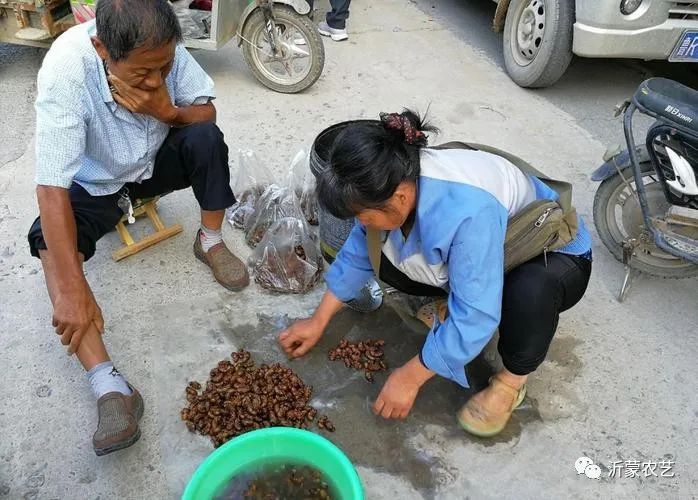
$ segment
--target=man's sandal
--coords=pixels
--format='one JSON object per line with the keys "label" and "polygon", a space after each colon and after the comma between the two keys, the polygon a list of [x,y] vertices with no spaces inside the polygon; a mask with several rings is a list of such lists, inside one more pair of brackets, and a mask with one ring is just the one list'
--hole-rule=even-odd
{"label": "man's sandal", "polygon": [[478,437],[491,437],[499,433],[504,429],[510,418],[514,409],[518,407],[522,402],[526,394],[526,387],[525,383],[519,390],[513,387],[504,382],[496,375],[490,378],[490,382],[489,389],[495,391],[508,395],[511,398],[512,402],[508,411],[498,414],[493,414],[471,398],[457,414],[458,421],[461,427],[466,431]]}

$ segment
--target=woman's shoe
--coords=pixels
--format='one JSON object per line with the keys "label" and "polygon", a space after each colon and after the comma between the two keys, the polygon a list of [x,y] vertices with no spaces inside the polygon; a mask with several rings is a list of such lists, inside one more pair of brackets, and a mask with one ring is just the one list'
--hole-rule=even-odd
{"label": "woman's shoe", "polygon": [[416,318],[422,322],[430,328],[433,328],[434,323],[437,316],[439,317],[440,322],[444,322],[448,312],[447,299],[438,299],[424,305],[416,312]]}
{"label": "woman's shoe", "polygon": [[514,409],[518,407],[522,402],[526,393],[526,387],[525,383],[519,390],[505,383],[495,375],[490,378],[490,384],[488,388],[483,391],[496,391],[512,399],[508,411],[501,413],[494,413],[485,407],[473,397],[467,402],[459,412],[457,416],[459,424],[463,429],[472,434],[479,437],[491,437],[501,432],[508,422]]}

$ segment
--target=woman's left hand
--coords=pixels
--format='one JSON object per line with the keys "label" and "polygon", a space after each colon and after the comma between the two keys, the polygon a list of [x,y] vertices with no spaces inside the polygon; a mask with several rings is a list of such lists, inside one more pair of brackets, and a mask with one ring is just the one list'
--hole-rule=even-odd
{"label": "woman's left hand", "polygon": [[389,418],[403,419],[407,417],[413,405],[420,388],[434,373],[424,367],[417,356],[403,366],[393,371],[388,378],[383,387],[373,407],[374,414]]}

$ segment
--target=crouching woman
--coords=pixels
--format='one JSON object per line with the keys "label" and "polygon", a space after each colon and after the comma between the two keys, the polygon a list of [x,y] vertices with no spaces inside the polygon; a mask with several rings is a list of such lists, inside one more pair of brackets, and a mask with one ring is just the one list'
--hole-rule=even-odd
{"label": "crouching woman", "polygon": [[484,437],[499,434],[525,395],[527,378],[543,362],[558,325],[559,314],[575,305],[585,293],[591,272],[591,238],[580,218],[576,238],[560,250],[536,257],[504,274],[504,243],[508,220],[536,199],[557,199],[557,193],[539,179],[525,174],[506,159],[486,152],[455,149],[428,149],[426,132],[435,130],[410,111],[381,115],[381,120],[351,124],[339,134],[331,150],[328,168],[319,177],[317,191],[320,205],[339,218],[355,217],[358,221],[327,274],[328,289],[313,316],[295,323],[279,335],[279,341],[290,357],[304,356],[320,339],[331,318],[356,295],[373,274],[366,229],[383,231],[379,279],[391,286],[410,295],[443,297],[443,306],[435,306],[431,315],[422,310],[423,319],[431,328],[419,353],[391,373],[374,404],[374,412],[386,418],[406,418],[422,385],[437,374],[468,388],[465,366],[481,352],[498,328],[499,334],[498,349],[505,367],[491,378],[488,387],[470,398],[459,412],[458,419],[465,431]]}

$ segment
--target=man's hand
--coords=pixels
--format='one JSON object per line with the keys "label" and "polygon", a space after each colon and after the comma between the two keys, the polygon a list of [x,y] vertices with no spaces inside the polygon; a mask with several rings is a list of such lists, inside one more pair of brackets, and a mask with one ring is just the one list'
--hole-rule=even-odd
{"label": "man's hand", "polygon": [[306,354],[320,339],[324,331],[324,327],[321,322],[311,317],[311,318],[300,320],[294,323],[279,335],[279,342],[288,356],[295,358],[300,357]]}
{"label": "man's hand", "polygon": [[435,374],[424,367],[418,357],[414,357],[408,363],[392,372],[385,383],[373,407],[374,414],[387,418],[403,419],[407,417],[413,405],[421,386]]}
{"label": "man's hand", "polygon": [[164,123],[171,124],[176,120],[177,113],[177,109],[173,104],[166,85],[164,84],[156,90],[148,91],[133,87],[124,82],[111,73],[108,77],[108,81],[115,89],[113,96],[116,102],[130,111],[134,113],[149,115]]}
{"label": "man's hand", "polygon": [[77,351],[83,336],[93,324],[99,332],[103,334],[104,324],[101,310],[87,284],[67,292],[59,292],[56,297],[54,305],[53,323],[56,333],[60,335],[62,344],[68,346],[68,354],[72,355]]}

